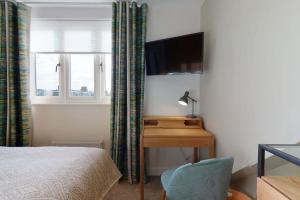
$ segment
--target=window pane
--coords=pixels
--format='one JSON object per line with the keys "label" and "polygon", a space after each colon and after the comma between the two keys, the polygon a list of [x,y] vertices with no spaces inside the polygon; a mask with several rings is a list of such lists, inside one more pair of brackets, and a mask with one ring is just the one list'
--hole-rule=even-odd
{"label": "window pane", "polygon": [[59,65],[59,55],[57,54],[36,54],[36,96],[59,96],[59,70],[58,68],[56,73],[56,67],[58,63]]}
{"label": "window pane", "polygon": [[111,94],[111,79],[112,61],[111,54],[106,54],[105,57],[105,94],[106,96],[110,96]]}
{"label": "window pane", "polygon": [[71,96],[94,96],[94,55],[84,54],[75,54],[71,55]]}

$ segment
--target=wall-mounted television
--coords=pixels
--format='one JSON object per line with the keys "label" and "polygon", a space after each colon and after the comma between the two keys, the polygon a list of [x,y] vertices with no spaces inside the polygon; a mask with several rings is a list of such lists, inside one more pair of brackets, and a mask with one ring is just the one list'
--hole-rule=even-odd
{"label": "wall-mounted television", "polygon": [[146,67],[147,75],[161,75],[174,74],[197,73],[201,73],[203,70],[203,54],[204,32],[199,32],[201,33],[196,33],[177,37],[160,40],[145,43],[146,57]]}

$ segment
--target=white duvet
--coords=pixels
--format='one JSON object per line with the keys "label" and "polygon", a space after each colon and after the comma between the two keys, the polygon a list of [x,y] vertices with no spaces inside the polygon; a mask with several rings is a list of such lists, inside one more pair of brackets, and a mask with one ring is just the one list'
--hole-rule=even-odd
{"label": "white duvet", "polygon": [[6,147],[0,147],[0,200],[98,200],[103,198],[111,188],[122,176],[107,153],[103,150],[95,148],[65,147],[26,147],[22,148]]}

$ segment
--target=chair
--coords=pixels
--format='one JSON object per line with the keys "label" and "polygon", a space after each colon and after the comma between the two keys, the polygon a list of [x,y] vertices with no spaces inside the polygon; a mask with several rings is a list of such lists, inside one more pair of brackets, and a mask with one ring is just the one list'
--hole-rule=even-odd
{"label": "chair", "polygon": [[224,200],[227,198],[227,194],[229,187],[231,176],[233,164],[233,158],[229,157],[224,158],[214,159],[205,160],[194,164],[187,164],[180,167],[174,170],[168,170],[164,172],[161,176],[161,180],[163,188],[164,189],[161,196],[161,200],[165,200],[166,198],[169,200]]}

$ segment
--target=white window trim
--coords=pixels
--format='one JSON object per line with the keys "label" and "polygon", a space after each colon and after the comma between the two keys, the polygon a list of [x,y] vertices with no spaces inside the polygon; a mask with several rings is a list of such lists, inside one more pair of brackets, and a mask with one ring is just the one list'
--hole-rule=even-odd
{"label": "white window trim", "polygon": [[[105,96],[105,71],[106,69],[103,57],[103,55],[108,53],[90,52],[89,53],[83,52],[62,53],[52,52],[32,52],[30,56],[30,93],[31,101],[33,105],[47,104],[68,105],[66,104],[75,105],[81,105],[85,104],[92,105],[110,105],[110,96]],[[94,58],[94,97],[77,97],[71,96],[71,82],[70,57],[71,54],[91,54],[95,55]],[[52,96],[36,96],[36,73],[35,58],[36,54],[60,54],[60,61],[61,65],[58,69],[59,75],[59,95],[61,95],[56,97]],[[102,67],[100,66],[102,61]]]}
{"label": "white window trim", "polygon": [[[99,62],[99,66],[98,70],[101,72],[97,74],[100,74],[100,79],[97,80],[101,81],[97,84],[100,85],[100,103],[103,104],[110,104],[111,102],[111,97],[105,95],[105,90],[106,78],[106,73],[107,67],[105,67],[106,65],[105,60],[103,54],[102,55],[98,55]],[[102,66],[100,66],[101,64],[102,62]]]}

